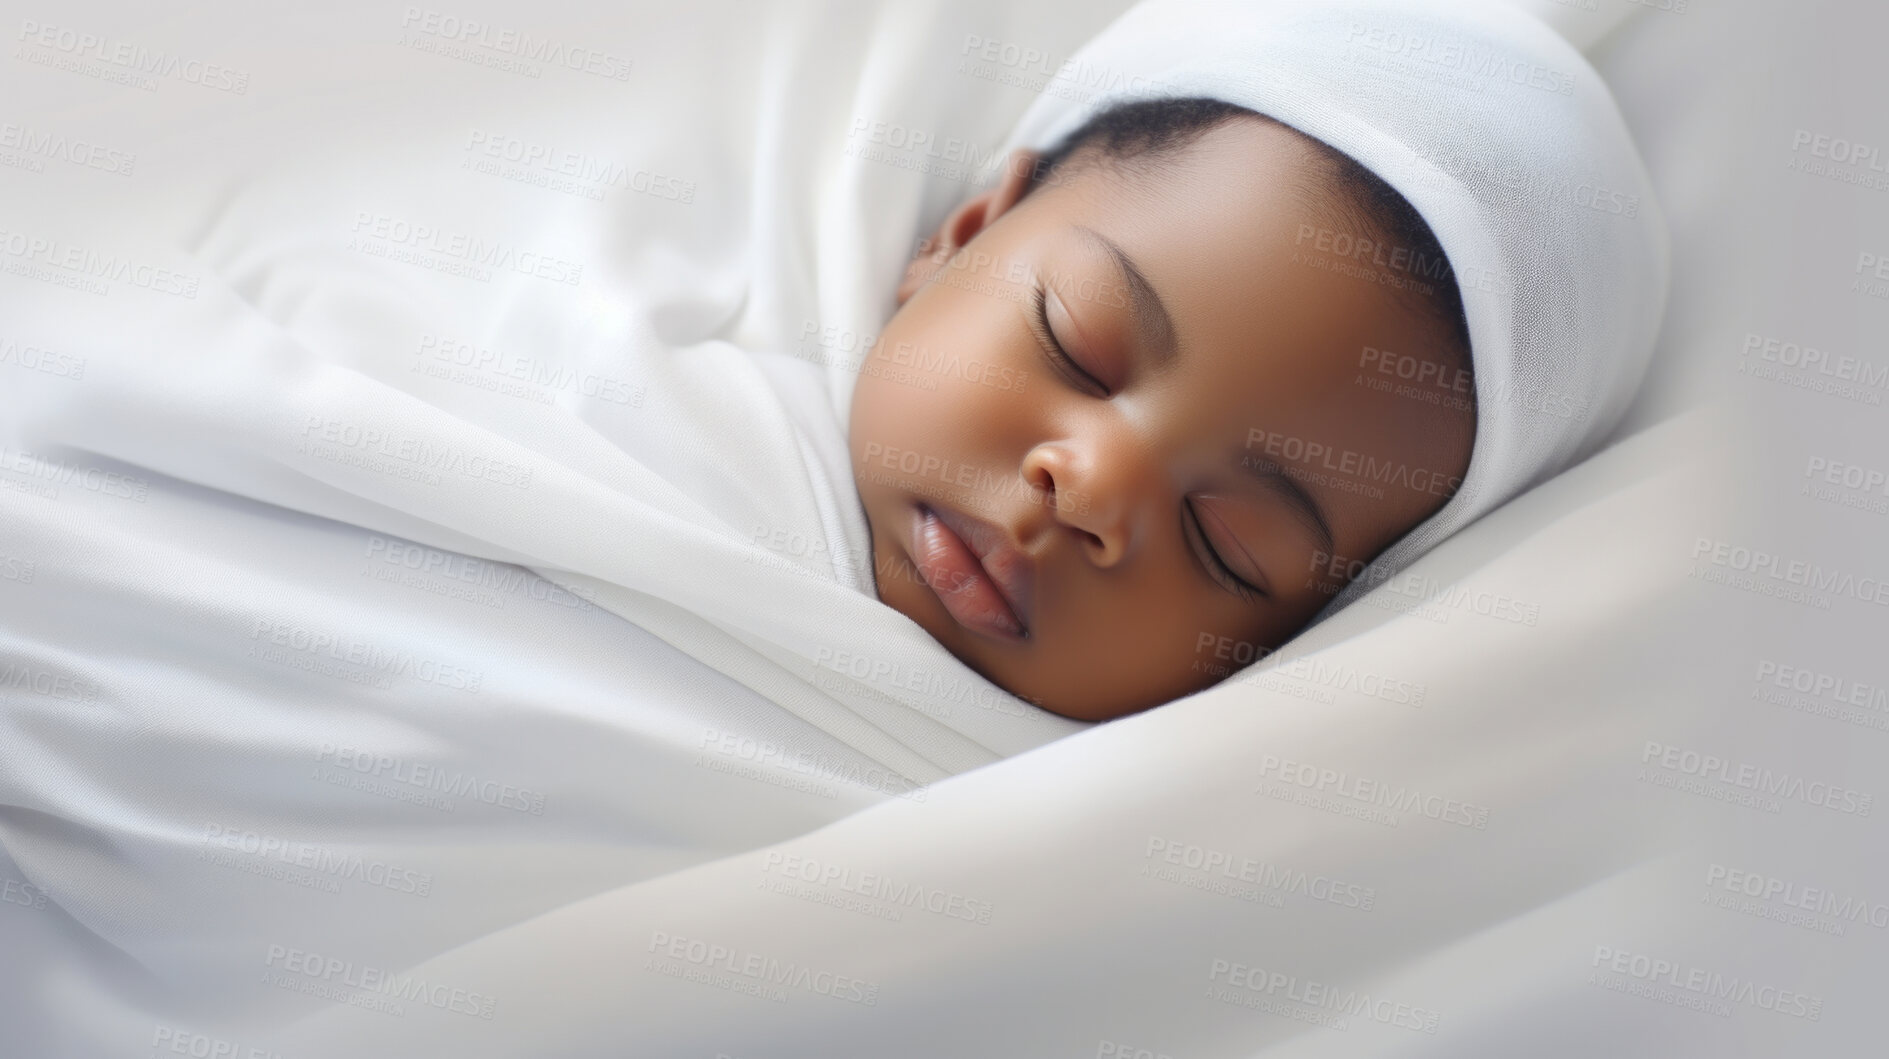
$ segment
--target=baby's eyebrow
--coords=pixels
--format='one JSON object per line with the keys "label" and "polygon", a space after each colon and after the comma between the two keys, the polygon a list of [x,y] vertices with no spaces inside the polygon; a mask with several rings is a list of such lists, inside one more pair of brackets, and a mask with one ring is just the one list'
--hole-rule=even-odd
{"label": "baby's eyebrow", "polygon": [[1158,293],[1140,270],[1134,260],[1115,242],[1096,230],[1083,225],[1075,225],[1076,229],[1107,251],[1119,274],[1119,279],[1131,294],[1130,310],[1141,336],[1157,367],[1164,367],[1175,357],[1177,346],[1172,321]]}
{"label": "baby's eyebrow", "polygon": [[1317,539],[1322,551],[1330,555],[1334,550],[1334,538],[1328,522],[1319,504],[1291,474],[1279,464],[1269,459],[1240,459],[1240,463],[1243,469],[1258,482],[1276,491],[1288,504]]}

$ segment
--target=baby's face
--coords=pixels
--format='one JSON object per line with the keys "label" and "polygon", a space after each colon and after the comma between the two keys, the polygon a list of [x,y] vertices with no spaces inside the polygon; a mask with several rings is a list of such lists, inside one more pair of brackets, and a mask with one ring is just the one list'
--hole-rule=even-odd
{"label": "baby's face", "polygon": [[1442,506],[1467,471],[1475,422],[1459,388],[1431,383],[1415,396],[1378,368],[1386,356],[1445,381],[1458,371],[1441,324],[1379,283],[1327,267],[1345,263],[1304,231],[1373,236],[1335,221],[1304,186],[1323,172],[1296,131],[1241,119],[1212,129],[1155,178],[1090,166],[1028,194],[1022,166],[946,219],[937,242],[963,251],[917,261],[899,292],[901,304],[861,371],[849,415],[854,477],[870,527],[878,596],[995,684],[1067,717],[1101,721],[1161,704],[1211,684],[1299,631],[1357,568]]}

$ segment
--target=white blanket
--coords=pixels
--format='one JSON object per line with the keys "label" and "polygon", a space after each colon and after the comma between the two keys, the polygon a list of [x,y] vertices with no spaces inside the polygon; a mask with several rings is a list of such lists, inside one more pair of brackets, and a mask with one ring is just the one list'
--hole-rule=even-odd
{"label": "white blanket", "polygon": [[[1044,715],[982,682],[872,596],[857,571],[864,521],[845,504],[842,390],[916,236],[969,190],[964,167],[999,144],[1042,78],[1115,10],[986,4],[746,12],[373,9],[167,22],[125,8],[24,19],[1,77],[22,110],[4,130],[0,446],[0,1011],[19,1055],[1097,1056],[1586,1054],[1855,1054],[1882,970],[1867,747],[1880,730],[1764,700],[1782,664],[1870,679],[1841,639],[1882,612],[1851,589],[1823,611],[1736,586],[1738,546],[1788,555],[1812,518],[1832,521],[1823,567],[1872,573],[1862,512],[1828,504],[1753,513],[1729,502],[1730,467],[1759,466],[1793,489],[1802,469],[1710,414],[1678,415],[1731,385],[1763,414],[1806,422],[1877,410],[1803,387],[1730,377],[1727,360],[1764,367],[1768,336],[1808,342],[1798,314],[1869,295],[1792,288],[1771,316],[1727,321],[1723,284],[1765,274],[1759,257],[1711,253],[1724,204],[1694,191],[1721,162],[1637,128],[1676,227],[1675,305],[1634,436],[1484,520],[1260,669],[1184,701],[1094,729]],[[1776,48],[1787,27],[1719,11],[1646,15],[1608,41],[1627,118],[1731,148],[1701,29]],[[1779,169],[1776,202],[1881,194]],[[1769,880],[1851,899],[1862,920],[1792,904]],[[1747,766],[1812,782],[1765,792],[1719,778]],[[658,552],[625,532],[640,520],[672,531]],[[1682,90],[1660,76],[1675,54],[1692,62]],[[1792,118],[1763,141],[1789,161]],[[1779,920],[1818,913],[1847,935]],[[1866,332],[1817,341],[1860,352]]]}

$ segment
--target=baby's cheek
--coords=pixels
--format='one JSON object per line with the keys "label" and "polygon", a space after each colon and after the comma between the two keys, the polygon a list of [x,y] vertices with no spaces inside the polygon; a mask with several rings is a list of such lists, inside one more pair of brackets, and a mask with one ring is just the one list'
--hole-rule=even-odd
{"label": "baby's cheek", "polygon": [[1002,378],[990,360],[949,353],[923,353],[902,359],[895,353],[869,362],[860,386],[867,387],[875,421],[902,438],[907,446],[928,449],[928,455],[967,459],[982,448],[977,440],[994,440],[993,432],[1003,433],[1013,417],[1007,410],[1004,393],[982,383],[986,375]]}

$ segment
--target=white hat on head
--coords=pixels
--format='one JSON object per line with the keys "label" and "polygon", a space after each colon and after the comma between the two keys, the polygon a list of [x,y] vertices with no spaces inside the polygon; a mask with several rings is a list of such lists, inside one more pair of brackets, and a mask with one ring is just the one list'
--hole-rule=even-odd
{"label": "white hat on head", "polygon": [[1094,115],[1122,103],[1161,98],[1210,97],[1268,115],[1349,155],[1401,193],[1420,212],[1442,245],[1463,298],[1475,372],[1477,430],[1466,479],[1441,509],[1385,550],[1313,620],[1330,616],[1475,519],[1592,452],[1624,412],[1644,373],[1663,311],[1669,275],[1669,238],[1644,167],[1607,85],[1578,51],[1547,25],[1510,6],[1468,0],[1143,0],[1073,55],[1020,121],[1004,148],[1050,149]]}

